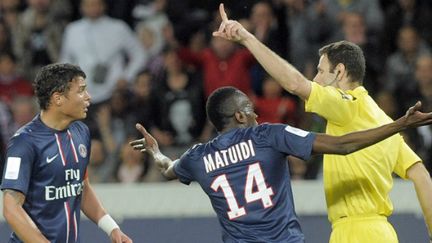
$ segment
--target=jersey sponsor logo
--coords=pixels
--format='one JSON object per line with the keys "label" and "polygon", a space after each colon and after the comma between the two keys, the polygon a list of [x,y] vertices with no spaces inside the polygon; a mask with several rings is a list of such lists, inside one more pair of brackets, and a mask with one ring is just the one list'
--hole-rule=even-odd
{"label": "jersey sponsor logo", "polygon": [[235,144],[229,147],[225,150],[216,151],[214,154],[208,154],[203,157],[204,165],[205,165],[206,173],[208,173],[214,170],[227,166],[231,164],[235,164],[239,162],[250,158],[255,156],[255,151],[252,142],[252,140],[248,140],[248,141]]}
{"label": "jersey sponsor logo", "polygon": [[65,170],[65,177],[66,185],[61,186],[57,186],[51,185],[45,186],[45,200],[48,201],[56,200],[66,198],[78,196],[81,194],[84,186],[84,182],[82,180],[81,182],[80,170],[78,169],[69,169]]}
{"label": "jersey sponsor logo", "polygon": [[50,158],[51,157],[47,157],[46,160],[46,161],[48,164],[55,160],[58,156],[60,154],[57,153],[56,155]]}
{"label": "jersey sponsor logo", "polygon": [[7,160],[6,169],[4,178],[7,179],[14,180],[18,179],[19,172],[20,170],[21,158],[19,157],[8,157]]}
{"label": "jersey sponsor logo", "polygon": [[52,186],[45,186],[45,200],[48,201],[56,200],[66,198],[78,196],[81,194],[84,187],[84,182],[80,182],[76,183],[67,182],[65,186],[58,186],[60,187]]}
{"label": "jersey sponsor logo", "polygon": [[83,158],[86,158],[87,156],[87,148],[84,146],[86,145],[80,144],[78,148],[80,156]]}
{"label": "jersey sponsor logo", "polygon": [[301,137],[305,137],[310,133],[307,131],[305,131],[301,129],[289,126],[287,126],[286,125],[285,130],[288,132],[296,135]]}

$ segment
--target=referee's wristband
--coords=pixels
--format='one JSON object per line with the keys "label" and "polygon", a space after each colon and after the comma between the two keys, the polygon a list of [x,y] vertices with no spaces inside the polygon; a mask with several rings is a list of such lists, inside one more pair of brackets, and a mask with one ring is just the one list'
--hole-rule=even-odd
{"label": "referee's wristband", "polygon": [[105,214],[104,216],[99,219],[98,223],[98,227],[100,228],[110,236],[112,231],[117,228],[119,228],[119,227],[112,217],[108,214]]}

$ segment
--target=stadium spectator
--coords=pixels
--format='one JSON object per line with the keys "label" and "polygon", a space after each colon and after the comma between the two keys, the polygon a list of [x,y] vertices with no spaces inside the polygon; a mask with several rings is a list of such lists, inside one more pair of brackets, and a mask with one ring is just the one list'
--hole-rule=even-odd
{"label": "stadium spectator", "polygon": [[283,90],[281,86],[274,80],[270,77],[266,77],[263,83],[263,97],[258,96],[252,99],[255,107],[256,112],[258,116],[257,120],[259,124],[266,122],[275,123],[283,123],[291,125],[296,125],[297,119],[297,110],[296,102],[293,98],[283,96]]}
{"label": "stadium spectator", "polygon": [[126,80],[131,82],[140,69],[144,67],[146,62],[146,54],[140,44],[136,36],[127,25],[123,21],[111,18],[105,15],[105,4],[104,0],[82,0],[81,7],[83,18],[77,21],[70,23],[66,28],[63,40],[61,55],[60,60],[63,62],[75,63],[81,65],[88,76],[88,89],[91,94],[97,110],[97,104],[108,100],[112,94],[117,84],[120,80]]}
{"label": "stadium spectator", "polygon": [[90,159],[87,172],[89,177],[92,183],[105,183],[114,181],[114,174],[116,163],[116,156],[115,151],[110,151],[104,144],[103,140],[97,139],[91,139],[91,148]]}
{"label": "stadium spectator", "polygon": [[385,65],[386,69],[384,88],[393,93],[394,96],[398,97],[398,107],[402,107],[398,114],[404,113],[402,109],[409,106],[410,97],[414,97],[415,95],[417,84],[415,78],[415,67],[417,58],[422,54],[430,53],[430,49],[419,36],[417,31],[413,27],[407,26],[400,29],[398,37],[398,50],[388,57]]}
{"label": "stadium spectator", "polygon": [[397,37],[400,29],[405,26],[411,26],[417,30],[422,39],[428,42],[429,45],[432,45],[432,30],[429,25],[432,21],[432,10],[426,1],[418,0],[398,0],[393,2],[385,11],[384,31],[381,32],[382,40],[381,48],[385,51],[385,57],[397,50]]}
{"label": "stadium spectator", "polygon": [[15,97],[20,96],[26,96],[30,97],[33,96],[33,89],[30,82],[22,77],[17,73],[16,66],[16,60],[13,54],[8,52],[0,52],[0,99],[7,104],[10,105]]}
{"label": "stadium spectator", "polygon": [[180,48],[179,53],[180,59],[187,64],[193,65],[203,71],[203,85],[205,97],[207,97],[216,89],[223,86],[233,86],[248,94],[252,93],[250,69],[254,63],[254,59],[247,49],[240,48],[234,43],[218,38],[212,38],[210,42],[210,47],[208,47],[198,51],[193,51],[186,47]]}
{"label": "stadium spectator", "polygon": [[[399,134],[386,140],[355,153],[344,156],[324,155],[324,184],[329,217],[332,227],[330,242],[334,243],[341,242],[398,242],[397,235],[392,226],[387,220],[393,209],[389,194],[393,181],[393,171],[402,178],[412,180],[418,196],[430,234],[432,235],[432,208],[430,204],[432,197],[432,182],[430,176],[421,160],[408,146]],[[345,41],[328,44],[319,50],[320,58],[317,74],[312,82],[303,76],[298,70],[271,51],[236,21],[228,20],[221,4],[221,14],[224,20],[219,29],[214,35],[240,42],[248,48],[270,75],[288,91],[305,100],[305,107],[307,111],[316,113],[327,120],[326,132],[333,135],[338,135],[369,128],[389,123],[391,119],[379,108],[362,85],[365,71],[365,61],[362,50],[355,44]]]}
{"label": "stadium spectator", "polygon": [[[59,54],[62,42],[63,30],[65,23],[54,11],[55,2],[60,2],[57,0],[27,0],[28,6],[26,10],[19,15],[17,26],[11,30],[13,30],[13,49],[17,57],[19,70],[29,80],[33,80],[36,74],[41,67],[59,60]],[[67,4],[67,1],[60,1]]]}

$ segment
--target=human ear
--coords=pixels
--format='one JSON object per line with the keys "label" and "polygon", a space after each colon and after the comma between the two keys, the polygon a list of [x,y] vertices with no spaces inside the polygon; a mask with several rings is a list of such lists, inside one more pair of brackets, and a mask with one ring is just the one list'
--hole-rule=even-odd
{"label": "human ear", "polygon": [[235,113],[235,117],[238,123],[243,124],[247,122],[247,118],[245,114],[243,113],[245,112],[239,111]]}
{"label": "human ear", "polygon": [[51,98],[52,103],[56,105],[56,106],[60,106],[62,103],[62,96],[59,92],[55,92],[55,94],[54,92]]}

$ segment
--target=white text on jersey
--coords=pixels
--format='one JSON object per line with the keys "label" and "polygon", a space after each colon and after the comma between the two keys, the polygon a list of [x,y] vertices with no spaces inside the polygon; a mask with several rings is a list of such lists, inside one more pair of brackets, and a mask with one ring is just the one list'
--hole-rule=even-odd
{"label": "white text on jersey", "polygon": [[230,147],[225,150],[216,151],[214,154],[208,154],[202,158],[205,164],[206,174],[212,171],[229,165],[230,164],[234,164],[240,161],[248,159],[255,156],[255,152],[254,148],[252,144],[252,140],[248,140],[247,142],[241,142]]}
{"label": "white text on jersey", "polygon": [[79,196],[82,192],[84,186],[84,182],[79,182],[80,180],[80,170],[78,169],[68,169],[66,170],[65,171],[65,177],[66,185],[57,187],[55,186],[49,185],[51,186],[45,186],[45,201],[49,201],[66,198],[70,197]]}

